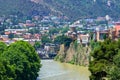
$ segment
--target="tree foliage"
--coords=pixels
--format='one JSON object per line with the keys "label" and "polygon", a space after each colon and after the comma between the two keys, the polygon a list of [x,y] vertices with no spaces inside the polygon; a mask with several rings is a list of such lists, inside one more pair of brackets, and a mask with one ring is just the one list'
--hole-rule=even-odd
{"label": "tree foliage", "polygon": [[100,42],[98,47],[94,49],[94,50],[91,54],[91,56],[94,58],[92,59],[94,60],[90,61],[89,70],[90,70],[92,75],[90,76],[90,80],[101,80],[105,77],[106,77],[111,80],[118,80],[120,77],[120,71],[118,70],[120,70],[119,66],[120,68],[119,62],[120,64],[120,53],[119,55],[120,51],[120,40],[116,41],[113,41],[109,39],[105,40],[104,42]]}
{"label": "tree foliage", "polygon": [[10,33],[8,36],[8,38],[13,39],[14,37],[14,33]]}
{"label": "tree foliage", "polygon": [[51,28],[49,31],[50,34],[54,35],[55,33],[59,33],[59,29],[55,28]]}
{"label": "tree foliage", "polygon": [[61,29],[61,33],[66,33],[69,29],[69,27],[67,26]]}
{"label": "tree foliage", "polygon": [[71,38],[64,35],[60,35],[62,36],[58,36],[54,39],[54,43],[61,44],[63,44],[67,47],[69,47],[71,42],[72,42],[72,39]]}
{"label": "tree foliage", "polygon": [[5,43],[1,42],[0,43],[0,54],[4,53],[3,52],[7,47],[7,45]]}
{"label": "tree foliage", "polygon": [[[72,20],[75,20],[81,18],[94,18],[98,16],[102,16],[109,15],[114,18],[117,18],[117,16],[120,16],[119,13],[120,6],[119,5],[120,1],[118,0],[111,0],[111,6],[109,6],[107,5],[108,1],[109,0],[96,0],[96,2],[93,1],[95,0],[44,0],[48,2],[48,4],[49,4],[53,5],[54,9],[56,9],[60,11],[66,16]],[[99,14],[100,13],[102,14]]]}
{"label": "tree foliage", "polygon": [[[119,18],[120,16],[119,11],[120,7],[119,4],[120,6],[120,1],[118,0],[111,0],[111,6],[107,6],[108,0],[96,0],[96,2],[93,1],[95,0],[43,0],[42,3],[38,4],[35,3],[30,1],[30,0],[18,0],[20,1],[12,0],[0,0],[0,13],[1,11],[0,15],[17,15],[21,17],[23,15],[27,16],[36,15],[46,15],[53,14],[53,15],[55,14],[59,16],[60,15],[64,15],[70,19],[70,20],[74,20],[82,18],[94,18],[98,16],[102,16],[109,15],[114,18]],[[53,9],[57,11],[55,11],[51,10]],[[5,5],[7,4],[7,6],[3,6]],[[48,3],[47,4],[47,5],[44,4]],[[49,8],[50,6],[51,8],[51,9]],[[40,0],[39,2],[41,2]],[[33,1],[35,0],[32,0]]]}
{"label": "tree foliage", "polygon": [[42,44],[49,43],[53,42],[52,41],[48,36],[44,35],[45,36],[42,36],[41,40]]}
{"label": "tree foliage", "polygon": [[5,49],[2,54],[1,56],[0,54],[0,80],[29,80],[27,79],[32,80],[36,80],[36,79],[38,75],[39,68],[41,67],[40,60],[36,52],[35,51],[35,50],[31,45],[26,42],[20,41],[17,42],[12,44],[8,46]]}
{"label": "tree foliage", "polygon": [[38,41],[36,41],[34,45],[34,47],[36,50],[41,47],[41,43]]}
{"label": "tree foliage", "polygon": [[28,32],[32,34],[35,34],[40,33],[39,29],[35,28],[31,29],[28,31]]}

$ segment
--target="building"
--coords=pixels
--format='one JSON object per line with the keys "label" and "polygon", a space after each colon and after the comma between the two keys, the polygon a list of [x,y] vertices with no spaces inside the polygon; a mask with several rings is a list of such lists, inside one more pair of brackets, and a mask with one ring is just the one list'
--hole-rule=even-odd
{"label": "building", "polygon": [[9,35],[10,33],[17,34],[21,34],[26,32],[28,30],[26,29],[5,29],[5,35]]}
{"label": "building", "polygon": [[76,26],[74,25],[70,25],[70,31],[72,32],[76,32]]}
{"label": "building", "polygon": [[97,41],[101,41],[105,39],[109,36],[109,31],[107,30],[103,30],[105,31],[96,31],[96,39]]}
{"label": "building", "polygon": [[47,52],[54,53],[55,53],[55,52],[56,45],[54,45],[56,44],[46,43],[44,47],[44,48]]}
{"label": "building", "polygon": [[83,44],[81,45],[87,46],[89,44],[90,40],[90,35],[88,34],[79,34],[78,37],[77,42]]}
{"label": "building", "polygon": [[115,36],[116,38],[120,38],[120,24],[116,24],[114,28],[115,28]]}
{"label": "building", "polygon": [[69,31],[65,34],[70,37],[74,40],[77,39],[77,35],[76,26],[74,25],[70,25],[70,31]]}

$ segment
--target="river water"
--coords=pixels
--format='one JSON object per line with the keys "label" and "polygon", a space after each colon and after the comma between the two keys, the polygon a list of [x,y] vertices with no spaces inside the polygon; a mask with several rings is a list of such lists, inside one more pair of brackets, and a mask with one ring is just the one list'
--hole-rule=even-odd
{"label": "river water", "polygon": [[82,67],[66,63],[62,63],[51,60],[43,60],[41,61],[42,63],[42,67],[39,73],[39,78],[38,76],[37,80],[89,80],[90,72],[89,72],[87,67]]}

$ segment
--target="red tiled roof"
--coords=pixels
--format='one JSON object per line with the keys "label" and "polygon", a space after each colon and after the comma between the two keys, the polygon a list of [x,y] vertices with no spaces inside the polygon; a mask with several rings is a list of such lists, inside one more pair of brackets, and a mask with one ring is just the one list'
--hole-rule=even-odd
{"label": "red tiled roof", "polygon": [[5,32],[5,35],[9,35],[11,33],[9,32]]}

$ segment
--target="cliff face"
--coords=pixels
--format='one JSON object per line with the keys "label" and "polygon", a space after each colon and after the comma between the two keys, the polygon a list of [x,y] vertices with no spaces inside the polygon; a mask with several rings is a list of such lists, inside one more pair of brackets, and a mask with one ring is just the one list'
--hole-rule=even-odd
{"label": "cliff face", "polygon": [[69,48],[65,48],[65,46],[63,45],[60,46],[60,49],[57,56],[56,56],[55,60],[59,61],[64,62],[70,63],[78,65],[87,66],[89,63],[89,57],[91,56],[89,56],[91,49],[88,45],[88,47],[83,47],[83,46],[79,44],[75,45],[75,43],[71,43],[70,47]]}

